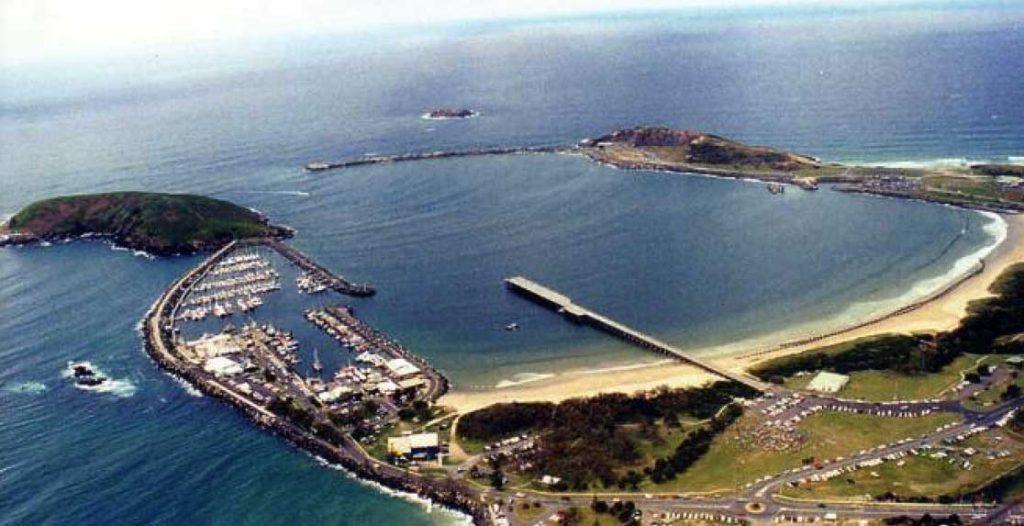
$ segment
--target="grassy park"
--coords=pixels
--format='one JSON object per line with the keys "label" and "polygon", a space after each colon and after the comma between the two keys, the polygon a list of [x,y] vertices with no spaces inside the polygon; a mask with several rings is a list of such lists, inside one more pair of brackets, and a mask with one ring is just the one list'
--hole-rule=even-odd
{"label": "grassy park", "polygon": [[644,490],[663,492],[682,492],[731,491],[762,476],[777,474],[788,469],[801,466],[806,458],[823,459],[843,456],[901,438],[917,436],[957,419],[953,414],[933,414],[917,418],[900,418],[844,413],[819,413],[806,418],[799,426],[806,438],[802,445],[786,451],[768,451],[745,445],[739,438],[757,424],[752,416],[746,416],[714,440],[711,449],[687,471],[673,480],[657,485],[647,485]]}

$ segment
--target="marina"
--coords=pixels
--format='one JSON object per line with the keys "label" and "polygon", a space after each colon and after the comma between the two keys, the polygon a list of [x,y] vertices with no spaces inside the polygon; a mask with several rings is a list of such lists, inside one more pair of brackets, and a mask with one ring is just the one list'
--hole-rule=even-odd
{"label": "marina", "polygon": [[[274,272],[268,258],[253,248],[268,246],[305,273],[331,285],[331,290],[349,290],[355,295],[365,295],[370,286],[354,286],[277,240],[259,239],[230,243],[175,281],[154,304],[144,322],[147,352],[163,367],[204,393],[218,397],[243,412],[259,425],[270,429],[299,447],[330,462],[337,463],[361,477],[400,491],[413,493],[469,514],[476,523],[488,523],[487,510],[475,489],[439,482],[374,458],[365,449],[415,403],[429,404],[446,392],[449,383],[439,372],[382,332],[357,319],[351,307],[338,306],[307,310],[302,316],[340,344],[345,352],[358,352],[356,363],[330,370],[321,360],[318,348],[314,347],[311,374],[305,375],[299,370],[302,342],[291,332],[273,323],[250,320],[239,327],[225,322],[216,334],[206,333],[192,339],[182,336],[185,326],[195,321],[181,315],[192,294],[221,288],[216,283],[231,282],[225,287],[240,287],[230,276]],[[435,439],[429,453],[432,459],[440,452]],[[411,448],[407,454],[423,455],[422,450]],[[222,302],[213,305],[225,310]]]}

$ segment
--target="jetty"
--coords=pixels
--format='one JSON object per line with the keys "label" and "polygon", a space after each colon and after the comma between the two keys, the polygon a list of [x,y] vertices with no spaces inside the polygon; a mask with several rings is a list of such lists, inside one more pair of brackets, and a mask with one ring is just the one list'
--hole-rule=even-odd
{"label": "jetty", "polygon": [[249,243],[262,244],[273,249],[304,271],[317,282],[337,292],[352,296],[373,296],[377,291],[370,285],[353,283],[309,259],[306,255],[289,245],[276,238],[261,238],[255,241],[249,241]]}
{"label": "jetty", "polygon": [[505,280],[506,286],[511,290],[546,306],[553,308],[575,322],[587,324],[641,347],[664,354],[683,362],[724,378],[747,386],[759,392],[768,390],[768,384],[748,375],[733,372],[691,355],[671,345],[592,310],[577,304],[568,296],[521,276],[515,276]]}
{"label": "jetty", "polygon": [[523,147],[503,147],[437,151],[386,155],[371,155],[333,162],[316,161],[308,163],[304,166],[305,170],[314,172],[378,164],[445,158],[536,153],[555,153],[573,151],[575,149],[562,146],[527,146]]}

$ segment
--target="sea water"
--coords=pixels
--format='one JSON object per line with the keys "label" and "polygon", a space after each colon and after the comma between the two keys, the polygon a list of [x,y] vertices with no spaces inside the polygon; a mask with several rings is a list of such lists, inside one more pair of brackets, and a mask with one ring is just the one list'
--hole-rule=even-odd
{"label": "sea water", "polygon": [[[1016,80],[1024,65],[1019,11],[953,8],[932,11],[789,15],[609,17],[457,26],[423,34],[398,31],[258,43],[244,49],[212,50],[201,68],[171,53],[138,61],[17,68],[0,75],[0,217],[51,195],[121,189],[195,192],[236,201],[299,228],[294,244],[334,271],[379,288],[373,299],[346,299],[362,317],[435,364],[463,390],[530,381],[564,369],[608,369],[659,358],[577,325],[504,290],[501,279],[521,273],[573,296],[578,301],[687,349],[713,350],[804,323],[837,325],[924,293],[999,240],[1000,221],[981,214],[930,204],[794,188],[777,197],[751,182],[614,170],[574,156],[534,155],[427,161],[312,174],[300,170],[305,162],[356,155],[483,146],[568,144],[627,125],[660,124],[699,129],[839,161],[945,163],[942,158],[1009,162],[1024,158],[1024,86]],[[462,519],[359,483],[257,429],[226,405],[188,389],[155,367],[143,351],[136,324],[159,293],[197,257],[146,259],[95,241],[0,250],[0,522],[16,524],[180,524],[429,524]],[[78,390],[62,373],[70,360],[88,360],[124,388],[115,393]],[[424,121],[421,113],[440,106],[466,106],[481,112],[474,120]],[[340,364],[341,350],[322,339],[322,359]]]}

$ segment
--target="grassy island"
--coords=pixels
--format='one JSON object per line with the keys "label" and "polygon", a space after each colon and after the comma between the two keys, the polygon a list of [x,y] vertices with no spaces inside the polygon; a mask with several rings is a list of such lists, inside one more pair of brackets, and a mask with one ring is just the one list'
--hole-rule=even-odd
{"label": "grassy island", "polygon": [[197,195],[136,192],[113,192],[56,197],[35,202],[14,215],[7,224],[4,239],[11,244],[89,236],[106,237],[123,246],[160,255],[187,253],[219,247],[232,240],[250,237],[288,237],[291,229],[270,224],[262,214],[226,201]]}
{"label": "grassy island", "polygon": [[792,184],[808,190],[818,189],[818,183],[834,183],[837,190],[926,200],[982,209],[1009,210],[1024,210],[1024,166],[1003,164],[983,164],[936,168],[898,168],[874,166],[856,166],[823,162],[811,156],[762,146],[753,146],[706,132],[644,126],[619,130],[594,139],[586,139],[578,145],[581,152],[595,160],[622,168],[708,174],[715,176],[757,179],[773,183]]}

